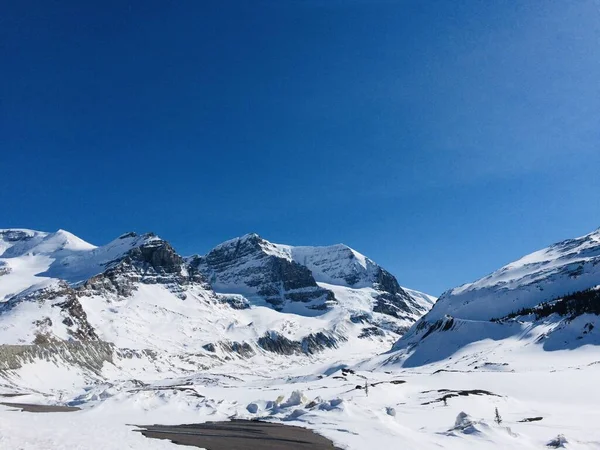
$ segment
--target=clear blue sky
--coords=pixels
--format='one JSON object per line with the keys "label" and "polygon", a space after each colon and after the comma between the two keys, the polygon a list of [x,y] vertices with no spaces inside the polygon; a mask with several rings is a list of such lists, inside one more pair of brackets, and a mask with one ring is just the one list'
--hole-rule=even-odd
{"label": "clear blue sky", "polygon": [[481,276],[523,254],[560,239],[584,234],[600,226],[600,9],[598,1],[472,0],[468,1],[376,0],[120,1],[23,1],[3,2],[0,24],[0,227],[22,227],[46,230],[66,229],[99,245],[129,230],[158,232],[184,254],[206,251],[222,240],[253,231],[273,241],[300,245],[344,242],[369,256],[397,275],[401,284],[435,294]]}

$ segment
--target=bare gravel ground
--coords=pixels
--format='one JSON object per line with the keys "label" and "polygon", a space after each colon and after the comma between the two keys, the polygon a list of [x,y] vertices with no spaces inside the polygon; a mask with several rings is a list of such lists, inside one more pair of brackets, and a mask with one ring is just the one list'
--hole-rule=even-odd
{"label": "bare gravel ground", "polygon": [[81,408],[65,406],[57,405],[41,405],[24,403],[20,403],[0,402],[0,404],[6,406],[15,408],[25,412],[40,413],[63,412],[71,412],[79,410]]}
{"label": "bare gravel ground", "polygon": [[265,422],[253,421],[236,420],[227,422],[210,422],[206,423],[174,426],[163,426],[159,425],[147,426],[140,426],[142,434],[148,438],[165,439],[169,440],[176,444],[191,446],[213,450],[338,450],[331,441],[305,428]]}

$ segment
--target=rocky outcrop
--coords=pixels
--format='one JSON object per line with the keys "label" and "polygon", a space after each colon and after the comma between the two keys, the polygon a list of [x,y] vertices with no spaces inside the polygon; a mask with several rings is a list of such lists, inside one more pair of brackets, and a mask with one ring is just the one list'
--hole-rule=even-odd
{"label": "rocky outcrop", "polygon": [[231,308],[239,310],[249,309],[250,305],[249,301],[245,297],[241,295],[231,294],[216,294],[217,299],[220,303],[229,305]]}
{"label": "rocky outcrop", "polygon": [[343,336],[327,332],[312,333],[298,341],[292,340],[276,332],[270,332],[258,339],[258,345],[263,349],[267,351],[283,355],[304,354],[314,354],[327,349],[337,348],[339,342],[346,341]]}
{"label": "rocky outcrop", "polygon": [[311,272],[305,267],[277,252],[273,245],[254,234],[243,237],[220,245],[203,257],[197,256],[189,259],[189,264],[203,274],[217,292],[222,285],[228,293],[239,293],[251,296],[259,296],[279,310],[288,302],[314,303],[308,307],[319,308],[335,303],[335,297],[331,292],[318,286]]}
{"label": "rocky outcrop", "polygon": [[33,363],[37,360],[50,361],[60,364],[75,365],[88,370],[97,375],[101,374],[102,367],[105,362],[113,362],[114,352],[114,346],[108,343],[100,341],[88,342],[49,340],[43,344],[23,345],[0,345],[0,375],[6,375],[7,371],[16,370],[29,363]]}
{"label": "rocky outcrop", "polygon": [[[61,326],[65,328],[68,335],[74,339],[82,341],[94,341],[99,339],[94,329],[87,320],[87,316],[81,304],[78,299],[78,291],[74,289],[64,282],[59,282],[52,286],[12,297],[7,301],[0,305],[0,314],[5,313],[15,308],[21,303],[25,302],[48,303],[51,307],[59,310]],[[54,323],[50,317],[43,317],[33,322],[36,336],[35,343],[46,343],[50,340],[55,340],[54,327],[60,325]]]}
{"label": "rocky outcrop", "polygon": [[[124,297],[130,296],[136,288],[136,283],[151,284],[164,284],[173,292],[185,299],[185,291],[184,287],[193,283],[198,283],[210,289],[205,280],[195,267],[187,264],[176,252],[168,242],[158,239],[154,239],[127,252],[118,260],[111,263],[109,268],[104,272],[85,281],[79,290],[82,293],[109,293]],[[131,233],[121,237],[131,237]]]}
{"label": "rocky outcrop", "polygon": [[5,275],[7,275],[11,271],[10,267],[7,266],[7,264],[1,261],[0,262],[0,276]]}
{"label": "rocky outcrop", "polygon": [[211,353],[215,353],[219,350],[227,355],[228,354],[235,354],[243,358],[248,358],[255,355],[255,352],[251,345],[246,342],[228,341],[222,341],[215,344],[211,343],[204,345],[203,348],[207,351]]}
{"label": "rocky outcrop", "polygon": [[399,318],[403,318],[407,319],[415,316],[415,314],[424,314],[427,310],[413,299],[411,295],[401,288],[395,277],[382,268],[378,268],[375,279],[374,287],[378,292],[376,296],[376,302],[374,306],[373,311]]}
{"label": "rocky outcrop", "polygon": [[14,251],[23,247],[27,246],[29,242],[33,241],[37,236],[36,234],[29,231],[8,229],[9,230],[0,230],[0,257],[8,257],[18,253]]}

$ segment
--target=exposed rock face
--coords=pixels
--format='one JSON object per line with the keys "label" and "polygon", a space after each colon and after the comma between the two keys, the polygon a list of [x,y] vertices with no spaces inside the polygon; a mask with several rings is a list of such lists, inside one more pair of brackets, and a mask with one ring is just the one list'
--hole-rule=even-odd
{"label": "exposed rock face", "polygon": [[77,298],[76,293],[68,293],[65,301],[56,304],[57,307],[61,308],[65,316],[63,322],[70,330],[71,335],[78,340],[98,340],[98,337],[94,329],[87,320],[87,316],[85,312]]}
{"label": "exposed rock face", "polygon": [[374,336],[383,336],[386,334],[379,328],[374,326],[372,327],[367,327],[363,328],[360,335],[359,334],[359,338],[366,338]]}
{"label": "exposed rock face", "polygon": [[75,289],[71,288],[67,283],[61,282],[47,288],[15,296],[0,305],[0,314],[6,313],[16,307],[21,303],[26,302],[49,303],[51,307],[59,310],[60,319],[61,325],[53,323],[51,317],[43,317],[33,322],[33,324],[36,328],[36,338],[35,343],[41,344],[58,338],[53,336],[53,330],[55,326],[63,326],[69,336],[77,340],[84,341],[97,341],[98,337],[93,327],[89,324],[86,314],[77,297],[78,293]]}
{"label": "exposed rock face", "polygon": [[10,269],[6,264],[6,263],[0,261],[0,276],[10,273]]}
{"label": "exposed rock face", "polygon": [[180,271],[183,260],[166,241],[156,240],[149,243],[133,249],[128,253],[127,258],[140,264],[147,270],[152,270],[156,273],[174,274]]}
{"label": "exposed rock face", "polygon": [[258,345],[265,350],[284,355],[303,354],[313,354],[329,348],[337,348],[338,343],[345,340],[342,336],[337,336],[332,333],[319,332],[314,334],[312,333],[305,337],[300,341],[291,340],[278,333],[272,332],[266,334],[258,339]]}
{"label": "exposed rock face", "polygon": [[398,318],[408,318],[412,316],[416,313],[425,313],[426,309],[421,305],[408,293],[400,287],[395,277],[385,270],[380,267],[377,271],[374,286],[378,292],[376,296],[376,303],[373,309],[374,311],[389,315]]}
{"label": "exposed rock face", "polygon": [[37,236],[33,233],[28,231],[22,230],[14,230],[11,229],[7,230],[0,230],[0,257],[8,257],[15,252],[10,250],[13,247],[22,247],[26,245],[28,241],[31,241]]}
{"label": "exposed rock face", "polygon": [[310,309],[325,310],[339,302],[334,293],[318,283],[347,287],[353,289],[372,288],[372,311],[412,322],[430,308],[433,300],[425,300],[426,296],[414,296],[401,287],[395,277],[372,261],[349,247],[341,244],[325,247],[296,247],[270,243],[254,233],[220,244],[205,256],[192,258],[188,261],[204,274],[216,291],[224,293],[236,292],[249,296],[260,297],[280,310],[289,302],[311,303]]}
{"label": "exposed rock face", "polygon": [[250,309],[250,303],[244,296],[235,294],[216,294],[217,298],[221,303],[229,305],[231,308],[239,310]]}
{"label": "exposed rock face", "polygon": [[31,345],[0,345],[0,376],[6,371],[16,370],[20,368],[24,365],[38,359],[49,361],[59,364],[66,364],[79,366],[85,368],[98,375],[101,374],[102,367],[105,362],[112,362],[114,355],[114,347],[110,344],[102,341],[86,342],[48,340],[48,342]]}
{"label": "exposed rock face", "polygon": [[[201,274],[193,267],[187,265],[182,257],[178,255],[168,242],[159,239],[155,239],[129,250],[121,259],[112,263],[106,271],[87,280],[82,286],[81,291],[94,292],[109,292],[121,296],[129,296],[136,288],[136,283],[153,284],[166,284],[172,292],[185,296],[182,287],[194,283],[201,284],[209,288]],[[120,238],[131,237],[131,233]]]}
{"label": "exposed rock face", "polygon": [[273,245],[254,234],[243,237],[220,245],[203,257],[194,257],[189,260],[190,264],[204,274],[214,288],[219,292],[219,287],[223,287],[227,293],[239,293],[249,295],[259,296],[276,308],[280,308],[287,302],[316,303],[310,306],[318,308],[335,302],[333,293],[318,286],[311,272],[305,267],[277,252]]}
{"label": "exposed rock face", "polygon": [[236,354],[243,358],[248,358],[255,355],[255,352],[251,345],[246,342],[241,343],[236,341],[223,341],[216,344],[211,343],[204,345],[203,348],[207,351],[213,353],[217,352],[217,348],[226,354]]}
{"label": "exposed rock face", "polygon": [[1,239],[7,242],[15,242],[27,240],[32,239],[32,234],[27,232],[23,230],[16,230],[11,229],[7,230],[0,230],[0,239]]}

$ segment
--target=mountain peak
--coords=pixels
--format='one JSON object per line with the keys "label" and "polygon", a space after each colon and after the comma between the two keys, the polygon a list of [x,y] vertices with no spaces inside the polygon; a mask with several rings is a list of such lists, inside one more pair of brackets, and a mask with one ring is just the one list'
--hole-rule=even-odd
{"label": "mountain peak", "polygon": [[393,275],[362,254],[344,244],[336,244],[328,246],[294,246],[269,242],[254,232],[229,240],[217,246],[205,256],[196,258],[194,263],[212,283],[216,291],[225,294],[232,293],[260,297],[280,309],[295,303],[294,310],[298,310],[298,300],[307,304],[318,298],[320,302],[307,306],[316,310],[326,311],[333,303],[336,295],[352,304],[356,304],[356,298],[362,298],[357,302],[371,311],[414,321],[414,317],[423,313],[431,307],[432,299],[403,290]]}
{"label": "mountain peak", "polygon": [[73,234],[63,229],[58,229],[55,233],[51,233],[46,236],[44,240],[49,244],[47,247],[50,251],[54,245],[58,245],[61,250],[83,251],[95,249],[96,246],[85,241]]}
{"label": "mountain peak", "polygon": [[213,250],[217,249],[231,246],[246,242],[252,242],[265,241],[256,233],[248,233],[241,236],[236,237],[225,241],[217,245]]}
{"label": "mountain peak", "polygon": [[27,254],[44,254],[48,255],[60,252],[77,252],[93,250],[95,246],[81,239],[70,232],[60,229],[55,232],[51,233],[25,229],[5,229],[0,231],[0,256],[7,258],[12,258],[21,256]]}

